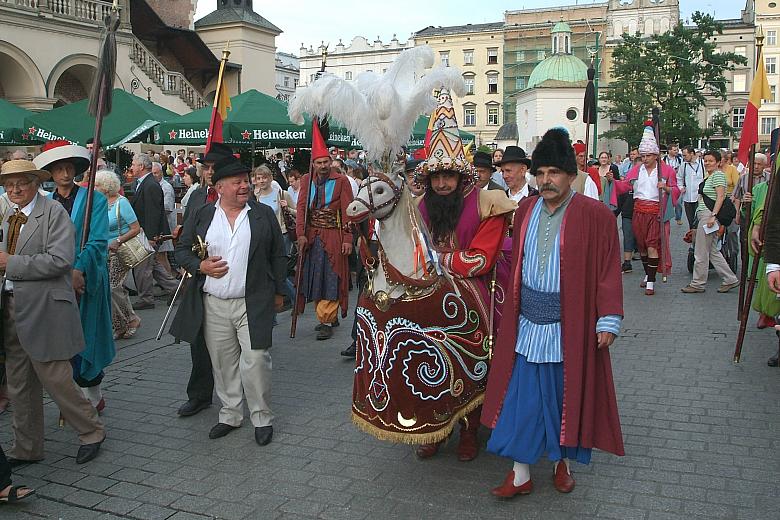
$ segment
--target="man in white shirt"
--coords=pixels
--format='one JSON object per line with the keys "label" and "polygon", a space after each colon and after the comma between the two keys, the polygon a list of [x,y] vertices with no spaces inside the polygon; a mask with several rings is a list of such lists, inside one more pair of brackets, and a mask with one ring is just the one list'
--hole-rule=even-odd
{"label": "man in white shirt", "polygon": [[[274,315],[282,308],[286,274],[286,259],[281,231],[275,214],[269,206],[250,200],[249,169],[232,156],[219,161],[212,179],[219,196],[217,203],[203,206],[187,221],[176,247],[176,261],[195,276],[195,282],[190,285],[170,329],[174,337],[192,343],[202,330],[213,367],[215,390],[222,404],[218,422],[209,433],[211,440],[222,437],[241,426],[243,419],[243,400],[247,402],[256,443],[262,446],[271,442],[273,417],[269,403],[272,366],[270,352]],[[207,244],[197,254],[192,248],[202,241]]]}
{"label": "man in white shirt", "polygon": [[689,229],[695,229],[694,224],[699,195],[698,191],[699,185],[704,180],[704,167],[702,162],[698,157],[694,148],[689,145],[683,149],[683,161],[677,172],[676,180],[681,192],[686,215],[689,225]]}
{"label": "man in white shirt", "polygon": [[530,187],[527,181],[526,175],[531,165],[531,161],[527,157],[523,149],[515,146],[508,146],[499,164],[501,168],[505,182],[508,187],[506,191],[508,197],[518,204],[523,198],[539,193],[534,188]]}
{"label": "man in white shirt", "polygon": [[[663,162],[674,169],[676,174],[678,172],[682,164],[682,158],[679,152],[679,146],[674,143],[668,146],[667,154],[663,157]],[[683,208],[682,197],[675,206],[675,219],[678,225],[682,225],[682,216]],[[678,175],[678,185],[680,184]]]}

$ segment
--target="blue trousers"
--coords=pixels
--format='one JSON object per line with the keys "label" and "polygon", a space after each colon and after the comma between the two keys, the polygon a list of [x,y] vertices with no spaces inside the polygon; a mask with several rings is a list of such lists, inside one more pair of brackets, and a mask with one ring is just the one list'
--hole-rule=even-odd
{"label": "blue trousers", "polygon": [[588,448],[560,446],[560,442],[563,396],[563,363],[529,363],[524,356],[518,354],[500,415],[487,445],[488,451],[520,463],[535,464],[545,452],[551,461],[558,461],[564,458],[575,460],[585,465],[590,462],[592,449]]}

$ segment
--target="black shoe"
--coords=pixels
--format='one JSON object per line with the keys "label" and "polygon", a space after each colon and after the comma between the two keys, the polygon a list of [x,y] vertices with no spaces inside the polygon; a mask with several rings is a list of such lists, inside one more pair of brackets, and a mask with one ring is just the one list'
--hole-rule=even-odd
{"label": "black shoe", "polygon": [[338,319],[338,317],[333,323],[329,325],[320,323],[315,328],[316,332],[322,330],[322,327],[327,326],[328,326],[332,328],[339,327],[340,323]]}
{"label": "black shoe", "polygon": [[143,310],[152,309],[156,306],[155,305],[154,303],[147,303],[139,301],[132,305],[133,310]]}
{"label": "black shoe", "polygon": [[223,437],[234,430],[238,428],[224,423],[218,423],[210,430],[209,435],[209,439],[215,439]]}
{"label": "black shoe", "polygon": [[273,427],[269,425],[264,427],[255,427],[255,440],[258,445],[264,446],[270,443],[272,439],[273,433]]}
{"label": "black shoe", "polygon": [[341,356],[342,356],[354,359],[356,358],[356,344],[352,343],[348,348],[340,352]]}
{"label": "black shoe", "polygon": [[774,355],[767,360],[767,365],[770,367],[778,367],[779,364],[780,366],[780,359],[778,355]]}
{"label": "black shoe", "polygon": [[192,416],[209,407],[211,403],[206,401],[202,401],[194,399],[190,399],[185,403],[181,406],[177,412],[179,416],[186,417]]}
{"label": "black shoe", "polygon": [[7,461],[12,468],[36,463],[41,460],[29,460],[19,459],[12,457],[7,457]]}
{"label": "black shoe", "polygon": [[631,273],[632,271],[632,266],[631,261],[624,261],[622,264],[622,273],[626,274],[627,273]]}
{"label": "black shoe", "polygon": [[330,325],[326,325],[322,324],[316,337],[317,340],[326,340],[332,337],[333,331],[332,333],[332,328]]}
{"label": "black shoe", "polygon": [[81,445],[77,453],[76,460],[76,464],[83,464],[88,462],[94,459],[98,454],[102,444],[102,441],[96,443]]}

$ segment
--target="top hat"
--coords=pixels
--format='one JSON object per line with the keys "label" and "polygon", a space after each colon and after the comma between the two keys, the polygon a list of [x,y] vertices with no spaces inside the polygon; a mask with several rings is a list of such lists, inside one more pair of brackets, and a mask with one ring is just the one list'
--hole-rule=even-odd
{"label": "top hat", "polygon": [[531,160],[527,156],[525,151],[521,148],[517,146],[507,146],[503,153],[502,159],[494,164],[500,166],[507,163],[516,162],[524,164],[529,168],[531,167]]}
{"label": "top hat", "polygon": [[207,153],[201,158],[197,159],[197,162],[201,163],[212,162],[217,162],[227,156],[232,156],[233,152],[231,148],[223,143],[219,142],[212,142]]}
{"label": "top hat", "polygon": [[49,141],[43,145],[42,152],[33,161],[35,165],[38,169],[50,171],[51,167],[56,163],[60,161],[66,161],[71,162],[74,166],[76,175],[82,174],[89,168],[91,161],[91,154],[87,148],[77,145],[72,144],[66,140],[56,140],[54,141]]}
{"label": "top hat", "polygon": [[48,180],[50,178],[50,174],[47,170],[38,169],[32,161],[24,160],[12,160],[4,163],[0,169],[0,180],[1,180],[14,175],[33,174],[37,176],[42,181]]}

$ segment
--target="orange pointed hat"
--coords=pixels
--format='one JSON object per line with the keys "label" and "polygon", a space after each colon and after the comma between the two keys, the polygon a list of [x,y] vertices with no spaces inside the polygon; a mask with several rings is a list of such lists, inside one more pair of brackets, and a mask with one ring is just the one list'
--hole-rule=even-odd
{"label": "orange pointed hat", "polygon": [[422,162],[417,168],[417,176],[424,176],[437,171],[450,170],[459,172],[466,175],[469,180],[473,177],[474,173],[473,167],[466,159],[450,92],[448,89],[442,88],[437,98],[437,106],[433,114],[434,122],[429,147],[428,159]]}
{"label": "orange pointed hat", "polygon": [[319,124],[317,119],[312,120],[312,136],[311,161],[321,158],[329,157],[329,152],[320,130]]}

